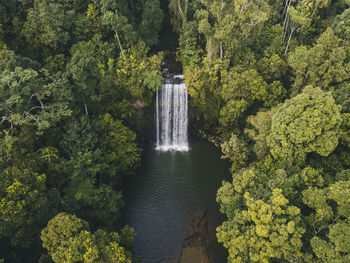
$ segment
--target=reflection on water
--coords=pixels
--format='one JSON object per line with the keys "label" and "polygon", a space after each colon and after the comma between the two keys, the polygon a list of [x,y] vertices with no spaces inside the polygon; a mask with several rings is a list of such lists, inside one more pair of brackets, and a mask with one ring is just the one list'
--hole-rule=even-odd
{"label": "reflection on water", "polygon": [[209,254],[211,261],[217,263],[226,262],[226,252],[215,240],[215,228],[225,219],[219,212],[219,207],[216,202],[216,191],[220,186],[223,179],[230,181],[228,164],[220,159],[220,153],[215,147],[205,142],[196,140],[191,142],[190,146],[191,150],[187,152],[165,152],[155,151],[153,144],[146,148],[143,155],[142,165],[136,176],[128,178],[126,185],[126,208],[124,222],[135,228],[137,235],[134,243],[135,251],[140,263],[172,263],[178,262],[185,239],[190,233],[193,220],[207,209],[212,242]]}

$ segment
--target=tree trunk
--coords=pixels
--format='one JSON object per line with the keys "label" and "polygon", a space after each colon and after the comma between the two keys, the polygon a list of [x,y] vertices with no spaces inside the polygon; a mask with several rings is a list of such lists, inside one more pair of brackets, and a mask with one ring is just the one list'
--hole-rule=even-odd
{"label": "tree trunk", "polygon": [[89,113],[88,115],[88,109],[86,103],[84,103],[85,113],[88,117]]}
{"label": "tree trunk", "polygon": [[295,27],[291,26],[291,33],[290,33],[286,48],[284,54],[286,54],[288,50],[290,42],[292,35],[296,29],[298,27]]}
{"label": "tree trunk", "polygon": [[220,58],[222,61],[223,57],[223,44],[221,40],[220,42]]}

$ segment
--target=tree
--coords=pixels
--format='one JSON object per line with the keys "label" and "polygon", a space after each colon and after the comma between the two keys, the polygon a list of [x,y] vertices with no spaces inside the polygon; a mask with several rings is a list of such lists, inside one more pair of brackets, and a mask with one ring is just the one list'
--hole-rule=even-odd
{"label": "tree", "polygon": [[224,107],[221,108],[220,115],[220,121],[223,126],[228,126],[238,120],[252,104],[256,101],[263,101],[267,98],[268,94],[268,86],[264,79],[260,75],[255,69],[240,70],[240,67],[236,67],[227,72],[227,71],[222,73],[222,82],[223,84],[221,92],[221,96],[226,103]]}
{"label": "tree", "polygon": [[302,235],[305,231],[301,224],[300,209],[292,205],[288,205],[289,201],[282,194],[282,190],[277,188],[273,190],[271,197],[266,202],[262,200],[257,200],[251,197],[249,192],[245,192],[244,197],[245,209],[238,213],[230,220],[223,223],[217,230],[217,235],[218,239],[229,251],[229,255],[228,262],[269,262],[275,260],[287,260],[289,261],[296,260],[302,256],[301,248],[303,244],[301,240]]}
{"label": "tree", "polygon": [[114,262],[125,263],[132,263],[130,252],[120,245],[122,241],[119,234],[114,232],[108,233],[102,230],[98,230],[94,234],[89,231],[89,224],[85,221],[78,218],[76,216],[64,213],[60,213],[50,220],[46,228],[42,229],[41,238],[43,243],[43,247],[47,249],[52,258],[53,261],[58,263],[62,262],[93,262],[110,263]]}
{"label": "tree", "polygon": [[229,159],[232,163],[231,171],[233,172],[244,166],[246,163],[248,158],[247,153],[247,147],[244,141],[239,138],[236,134],[232,133],[230,138],[229,140],[224,142],[221,146],[222,152],[223,154],[221,158],[224,159]]}
{"label": "tree", "polygon": [[[350,215],[349,207],[350,203],[350,190],[349,172],[345,172],[342,179],[332,184],[328,187],[324,188],[311,187],[303,191],[303,200],[305,204],[313,209],[312,213],[308,218],[313,237],[311,239],[311,246],[317,259],[321,262],[347,262],[350,258],[350,237],[349,233],[350,225],[349,219]],[[331,206],[330,200],[334,201]]]}
{"label": "tree", "polygon": [[0,91],[2,95],[3,101],[0,106],[0,111],[2,118],[2,125],[6,124],[8,132],[12,135],[20,126],[34,126],[37,132],[41,133],[62,119],[72,114],[68,104],[71,99],[70,87],[65,81],[65,79],[58,76],[52,76],[45,70],[37,71],[31,68],[23,68],[16,65],[18,63],[15,58],[14,61],[9,61],[7,65],[0,75]]}
{"label": "tree", "polygon": [[[289,47],[290,41],[294,32],[299,28],[305,30],[309,29],[310,31],[310,26],[313,20],[316,16],[316,14],[319,8],[327,6],[330,2],[327,0],[316,0],[311,4],[307,1],[295,1],[289,0],[285,2],[285,6],[283,12],[285,16],[283,24],[283,34],[282,41],[284,42],[286,39],[289,27],[290,29],[289,35],[284,54],[285,53],[286,55]],[[294,6],[291,5],[294,4]]]}
{"label": "tree", "polygon": [[350,8],[347,8],[343,13],[335,17],[334,21],[332,25],[332,28],[336,36],[345,40],[346,41],[350,41]]}
{"label": "tree", "polygon": [[306,86],[302,93],[289,100],[286,100],[284,104],[280,106],[272,118],[271,130],[267,141],[272,155],[276,158],[290,165],[294,163],[298,164],[302,164],[305,160],[307,153],[315,152],[322,156],[328,156],[335,149],[338,144],[339,130],[341,122],[340,107],[336,105],[330,92],[324,92],[319,88],[314,88],[311,86]]}
{"label": "tree", "polygon": [[325,90],[332,90],[333,87],[349,79],[350,71],[350,67],[347,61],[348,57],[345,47],[341,45],[339,38],[335,36],[332,29],[328,28],[317,40],[316,44],[310,49],[308,49],[304,46],[297,47],[293,53],[288,58],[288,63],[295,71],[295,81],[293,85],[294,92],[298,93],[301,87],[305,85],[310,85],[317,86]]}
{"label": "tree", "polygon": [[134,169],[139,165],[140,159],[141,149],[137,146],[136,141],[136,134],[125,126],[123,125],[122,121],[118,120],[114,120],[110,114],[106,114],[98,121],[101,131],[105,131],[104,135],[106,139],[104,143],[104,148],[108,150],[108,157],[112,160],[114,164],[117,168],[118,173],[121,175],[126,175],[134,172]]}
{"label": "tree", "polygon": [[106,114],[104,119],[101,115],[100,119],[92,121],[87,117],[83,117],[79,120],[73,121],[66,126],[66,133],[61,142],[62,152],[65,153],[67,160],[63,169],[64,173],[67,177],[63,191],[65,195],[63,199],[63,204],[66,210],[90,222],[90,226],[94,229],[98,226],[111,227],[117,223],[120,218],[120,210],[124,204],[123,195],[112,188],[111,183],[118,183],[123,175],[132,173],[140,159],[140,151],[135,142],[137,136],[119,121],[114,121],[110,115]]}
{"label": "tree", "polygon": [[162,9],[160,8],[160,4],[159,0],[147,0],[144,4],[141,23],[139,27],[139,31],[141,36],[147,45],[151,47],[152,46],[156,45],[158,42],[158,35],[161,29],[163,21],[164,14]]}
{"label": "tree", "polygon": [[249,116],[247,119],[247,123],[253,128],[246,128],[244,131],[250,139],[254,140],[255,143],[253,148],[256,155],[258,159],[262,159],[266,156],[269,151],[266,140],[269,132],[271,128],[272,118],[276,111],[276,109],[272,109],[266,112],[260,111],[255,115]]}
{"label": "tree", "polygon": [[224,66],[221,61],[210,61],[206,59],[200,64],[185,68],[184,72],[185,82],[188,88],[187,91],[191,98],[190,102],[193,109],[195,118],[200,124],[202,130],[214,132],[217,125],[220,109],[222,106],[222,100],[220,96],[220,91],[221,87],[220,80],[220,71]]}
{"label": "tree", "polygon": [[44,47],[48,52],[48,49],[56,50],[63,47],[70,39],[70,35],[68,31],[69,23],[67,23],[71,17],[69,18],[65,12],[63,5],[55,1],[49,0],[34,0],[34,7],[28,10],[27,20],[24,25],[22,32],[26,38],[28,42],[31,42],[38,47]]}
{"label": "tree", "polygon": [[29,169],[20,169],[13,167],[5,170],[1,173],[0,188],[0,194],[1,198],[0,205],[0,236],[8,238],[13,245],[17,245],[27,247],[33,243],[38,236],[41,227],[45,221],[46,217],[49,216],[45,184],[46,178],[45,174],[39,174],[34,172]]}
{"label": "tree", "polygon": [[200,2],[200,8],[195,9],[195,17],[198,22],[198,31],[204,35],[206,39],[206,43],[207,57],[210,59],[221,59],[228,58],[233,55],[234,51],[238,49],[240,44],[249,42],[249,37],[252,37],[254,29],[259,29],[259,26],[267,20],[269,15],[269,5],[264,1],[250,1],[248,5],[245,1],[210,1],[204,0]]}
{"label": "tree", "polygon": [[126,51],[124,56],[120,56],[117,63],[116,82],[117,86],[122,87],[125,91],[125,98],[132,102],[137,100],[141,100],[146,104],[150,103],[156,90],[160,87],[163,80],[163,78],[160,73],[160,70],[162,55],[154,55],[150,57],[147,57],[148,49],[144,42],[139,42],[138,44]]}

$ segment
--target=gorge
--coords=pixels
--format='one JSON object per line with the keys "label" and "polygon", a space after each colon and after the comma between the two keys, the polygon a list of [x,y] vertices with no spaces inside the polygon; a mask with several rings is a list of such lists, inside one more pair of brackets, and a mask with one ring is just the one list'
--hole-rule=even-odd
{"label": "gorge", "polygon": [[[206,248],[210,262],[225,262],[226,253],[222,246],[216,241],[215,229],[224,219],[215,200],[216,192],[220,185],[222,179],[229,179],[228,164],[220,159],[220,151],[209,143],[195,139],[188,140],[188,112],[186,87],[180,76],[175,76],[167,79],[157,92],[156,97],[156,123],[155,127],[156,139],[156,148],[151,142],[145,147],[142,159],[142,163],[135,177],[129,179],[126,184],[126,201],[127,205],[124,222],[135,228],[136,235],[134,245],[135,253],[139,258],[139,263],[173,263],[178,262],[181,255],[182,248],[186,246],[199,245]],[[206,221],[201,223],[202,227],[198,229],[196,221],[203,221],[203,217]]]}

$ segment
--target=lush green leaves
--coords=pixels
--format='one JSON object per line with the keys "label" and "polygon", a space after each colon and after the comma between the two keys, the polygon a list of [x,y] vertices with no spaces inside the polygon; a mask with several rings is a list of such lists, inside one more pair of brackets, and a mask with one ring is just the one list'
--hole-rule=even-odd
{"label": "lush green leaves", "polygon": [[21,170],[15,167],[13,167],[6,170],[1,173],[0,190],[1,201],[0,206],[0,237],[7,237],[13,245],[29,246],[37,236],[37,234],[48,215],[47,204],[47,197],[45,193],[45,184],[46,178],[45,174],[38,174],[33,172],[29,169],[25,169]]}
{"label": "lush green leaves", "polygon": [[315,152],[323,156],[327,156],[335,149],[338,144],[339,130],[341,122],[340,107],[334,104],[334,100],[331,94],[323,92],[321,89],[309,86],[304,89],[302,93],[285,102],[277,111],[272,118],[271,132],[268,138],[268,145],[270,146],[272,155],[276,158],[289,162],[289,164],[295,163],[299,164],[305,161],[307,153]]}
{"label": "lush green leaves", "polygon": [[46,228],[42,231],[41,236],[43,247],[47,249],[54,262],[97,262],[110,263],[114,262],[127,263],[131,263],[130,252],[120,245],[122,241],[120,235],[114,232],[108,233],[102,230],[98,230],[94,234],[90,232],[88,223],[87,222],[76,217],[76,216],[64,213],[57,214],[57,216],[50,220]]}

